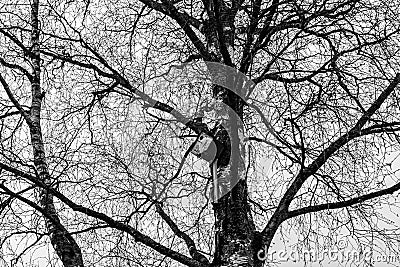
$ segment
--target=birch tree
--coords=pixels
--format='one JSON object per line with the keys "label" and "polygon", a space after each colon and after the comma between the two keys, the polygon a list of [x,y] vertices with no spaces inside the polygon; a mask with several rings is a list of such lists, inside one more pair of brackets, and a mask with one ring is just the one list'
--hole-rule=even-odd
{"label": "birch tree", "polygon": [[400,123],[399,86],[399,1],[340,0],[330,1],[152,0],[128,1],[92,0],[78,1],[14,0],[0,4],[0,83],[1,153],[0,157],[1,231],[2,256],[10,265],[37,264],[41,266],[269,266],[275,262],[266,256],[280,240],[292,241],[295,234],[298,245],[319,248],[336,246],[340,233],[348,236],[349,244],[359,249],[398,251],[398,193],[400,189],[398,156]]}

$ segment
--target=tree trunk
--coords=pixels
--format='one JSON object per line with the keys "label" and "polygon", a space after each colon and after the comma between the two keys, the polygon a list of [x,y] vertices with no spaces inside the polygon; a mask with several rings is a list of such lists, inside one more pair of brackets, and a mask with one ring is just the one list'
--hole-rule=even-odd
{"label": "tree trunk", "polygon": [[257,253],[260,248],[257,244],[258,235],[252,218],[250,207],[248,201],[248,193],[244,160],[243,127],[241,123],[243,111],[243,101],[235,92],[216,86],[215,90],[218,94],[222,93],[222,96],[217,96],[224,104],[226,108],[218,110],[222,119],[228,118],[228,124],[219,128],[214,139],[223,146],[222,152],[218,155],[217,164],[217,179],[219,188],[220,198],[214,198],[215,226],[215,252],[213,264],[216,266],[227,266],[231,267],[246,266],[261,266],[262,264],[257,258]]}
{"label": "tree trunk", "polygon": [[[31,18],[32,22],[31,40],[32,46],[30,57],[33,68],[33,72],[31,84],[32,98],[29,126],[30,129],[31,141],[33,148],[34,163],[39,179],[48,186],[51,186],[51,181],[46,160],[44,145],[42,137],[42,130],[40,122],[42,99],[44,95],[41,89],[40,78],[41,67],[40,66],[40,58],[39,21],[38,17],[39,11],[39,0],[34,0],[32,4]],[[54,249],[65,267],[84,267],[81,251],[79,247],[74,239],[61,223],[54,206],[53,195],[44,189],[40,189],[38,201],[49,218],[45,218],[47,229]]]}
{"label": "tree trunk", "polygon": [[220,199],[220,202],[215,204],[216,226],[215,224],[216,230],[215,236],[216,242],[216,248],[213,263],[217,266],[244,266],[261,266],[261,262],[256,259],[258,248],[254,244],[257,233],[252,219],[247,201],[246,202],[247,194],[246,185],[244,181],[239,183],[234,187],[235,194],[238,198],[233,197],[234,194],[229,194]]}

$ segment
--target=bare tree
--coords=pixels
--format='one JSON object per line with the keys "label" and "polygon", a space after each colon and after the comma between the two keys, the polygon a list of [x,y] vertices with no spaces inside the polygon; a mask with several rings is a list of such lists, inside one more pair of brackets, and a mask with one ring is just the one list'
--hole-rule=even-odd
{"label": "bare tree", "polygon": [[352,245],[361,248],[397,250],[399,236],[397,206],[400,187],[396,154],[399,149],[400,112],[398,85],[400,81],[398,1],[295,1],[156,0],[124,1],[45,1],[33,0],[2,3],[0,17],[0,79],[1,157],[1,241],[3,258],[15,265],[30,264],[76,266],[260,266],[274,262],[265,256],[278,236],[288,241],[293,232],[301,245],[317,247],[334,246],[340,232],[348,235]]}

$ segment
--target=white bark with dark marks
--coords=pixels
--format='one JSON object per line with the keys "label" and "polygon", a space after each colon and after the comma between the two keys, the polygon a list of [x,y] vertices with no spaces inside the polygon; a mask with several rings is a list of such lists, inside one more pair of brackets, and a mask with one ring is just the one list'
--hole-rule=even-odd
{"label": "white bark with dark marks", "polygon": [[[31,108],[28,124],[30,129],[31,141],[33,149],[34,163],[36,170],[40,180],[47,185],[51,187],[51,181],[47,164],[41,126],[41,108],[43,96],[40,81],[40,75],[41,71],[40,60],[39,17],[39,0],[34,0],[31,7],[31,22],[32,26],[31,35],[31,42],[32,48],[29,56],[33,67],[31,86],[32,97]],[[38,200],[44,211],[53,219],[45,218],[47,229],[49,233],[50,239],[54,249],[65,267],[83,267],[82,253],[77,243],[68,231],[62,224],[55,208],[53,199],[53,195],[44,189],[40,189]]]}

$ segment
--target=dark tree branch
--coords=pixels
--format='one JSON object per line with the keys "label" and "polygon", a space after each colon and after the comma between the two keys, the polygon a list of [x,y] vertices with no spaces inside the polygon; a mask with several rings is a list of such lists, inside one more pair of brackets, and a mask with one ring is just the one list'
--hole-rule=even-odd
{"label": "dark tree branch", "polygon": [[326,210],[343,208],[353,206],[351,205],[359,204],[366,201],[379,197],[386,195],[393,194],[400,189],[400,182],[390,187],[374,192],[363,195],[358,197],[352,198],[348,200],[317,205],[313,206],[310,206],[287,212],[287,218],[291,218],[297,216],[313,212],[316,212]]}
{"label": "dark tree branch", "polygon": [[[11,197],[19,200],[25,203],[33,208],[39,212],[46,218],[62,233],[62,238],[65,238],[69,240],[69,242],[64,244],[63,248],[61,248],[65,251],[69,251],[67,252],[70,253],[75,254],[75,250],[78,249],[74,247],[75,241],[71,235],[68,231],[62,224],[59,219],[57,215],[55,214],[50,213],[47,209],[40,207],[39,205],[32,201],[20,195],[21,192],[16,193],[11,190],[4,185],[5,181],[1,181],[3,182],[0,182],[0,187],[5,193]],[[53,238],[60,238],[61,236],[56,236]],[[63,265],[67,263],[63,261]]]}
{"label": "dark tree branch", "polygon": [[[226,37],[224,31],[225,23],[226,21],[224,21],[220,20],[224,17],[221,12],[223,11],[223,7],[221,7],[221,4],[223,4],[223,1],[217,0],[212,0],[214,4],[214,8],[216,24],[217,31],[218,41],[220,47],[220,51],[223,58],[225,64],[229,66],[233,66],[232,60],[228,50],[228,46],[226,45],[233,45],[233,42],[232,44],[228,43],[229,44],[226,43],[231,41],[230,40],[226,40]],[[225,18],[229,26],[230,28],[230,18]],[[230,29],[231,32],[234,29]]]}
{"label": "dark tree branch", "polygon": [[24,178],[35,184],[37,186],[47,191],[56,197],[64,203],[73,210],[87,215],[94,218],[98,219],[106,223],[111,227],[118,230],[125,232],[132,236],[136,242],[139,242],[153,249],[161,254],[171,258],[181,263],[191,267],[205,267],[206,265],[188,257],[165,246],[153,240],[153,239],[137,230],[131,226],[127,224],[117,221],[105,214],[77,204],[61,193],[53,188],[47,185],[34,176],[0,162],[0,168],[5,170],[16,175]]}
{"label": "dark tree branch", "polygon": [[319,168],[337,151],[344,145],[355,138],[360,136],[363,132],[362,133],[362,128],[388,97],[395,89],[400,82],[400,74],[397,74],[393,81],[390,84],[379,96],[365,113],[361,117],[349,132],[344,135],[340,137],[330,145],[307,167],[297,176],[295,180],[289,188],[286,193],[282,200],[280,205],[286,206],[286,210],[294,196],[300,188],[307,178],[316,173]]}
{"label": "dark tree branch", "polygon": [[299,160],[291,156],[283,150],[283,147],[277,145],[267,140],[256,137],[249,137],[244,139],[245,143],[247,141],[254,141],[264,143],[276,149],[282,154],[291,160],[292,162],[297,163],[301,163]]}
{"label": "dark tree branch", "polygon": [[[151,0],[139,0],[146,6],[162,13],[168,16],[172,15],[171,11],[168,5],[166,4],[159,3],[155,1]],[[190,23],[190,25],[198,29],[200,29],[202,24],[199,20],[190,15],[185,12],[177,12],[178,17],[179,16],[185,20]],[[171,5],[176,4],[171,2]]]}
{"label": "dark tree branch", "polygon": [[351,129],[332,143],[308,166],[301,170],[287,190],[280,202],[275,212],[262,232],[263,240],[262,244],[269,248],[270,243],[272,240],[271,236],[275,233],[281,223],[288,218],[288,209],[291,202],[306,180],[320,169],[334,153],[350,141],[362,135],[362,128],[379,108],[383,103],[396,88],[400,82],[400,74],[397,74],[393,80],[389,85],[379,96]]}
{"label": "dark tree branch", "polygon": [[[213,59],[211,55],[208,52],[205,46],[196,34],[191,27],[189,22],[186,16],[182,15],[171,2],[167,0],[162,0],[163,4],[160,4],[151,0],[139,0],[144,4],[149,7],[157,10],[158,7],[162,13],[166,14],[173,19],[178,23],[199,53],[205,61],[212,61]],[[199,27],[200,29],[200,24]]]}
{"label": "dark tree branch", "polygon": [[10,63],[6,61],[2,58],[0,56],[0,64],[1,64],[6,67],[17,70],[21,71],[28,79],[30,81],[32,81],[32,75],[24,68],[19,65]]}
{"label": "dark tree branch", "polygon": [[198,251],[194,242],[192,238],[187,234],[181,230],[179,228],[176,224],[171,218],[168,214],[166,214],[159,203],[156,203],[155,205],[158,213],[161,217],[168,225],[170,228],[174,233],[176,235],[184,240],[188,248],[189,252],[193,259],[194,259],[204,264],[209,264],[209,262],[207,258]]}
{"label": "dark tree branch", "polygon": [[118,84],[127,89],[132,93],[136,95],[142,100],[146,103],[146,106],[151,107],[170,114],[179,122],[186,126],[192,130],[197,133],[206,132],[204,133],[209,133],[209,130],[206,124],[195,121],[186,117],[180,112],[169,105],[154,99],[145,93],[135,88],[123,77],[118,73],[109,73],[103,71],[95,65],[88,63],[83,63],[68,57],[45,51],[41,51],[42,54],[56,58],[75,65],[79,66],[83,68],[92,70],[96,72],[100,75],[106,78],[110,78],[117,82]]}
{"label": "dark tree branch", "polygon": [[253,44],[255,33],[256,32],[258,23],[262,0],[255,0],[253,3],[250,21],[250,25],[248,26],[246,30],[247,30],[246,43],[245,43],[240,67],[240,71],[243,73],[247,73],[248,70],[251,64],[252,57],[251,52],[250,54],[252,44]]}
{"label": "dark tree branch", "polygon": [[19,112],[23,117],[27,123],[28,125],[32,126],[33,124],[29,114],[25,111],[21,105],[15,97],[10,88],[8,84],[5,80],[1,74],[0,75],[0,82],[2,85],[8,97],[12,103],[18,110]]}

